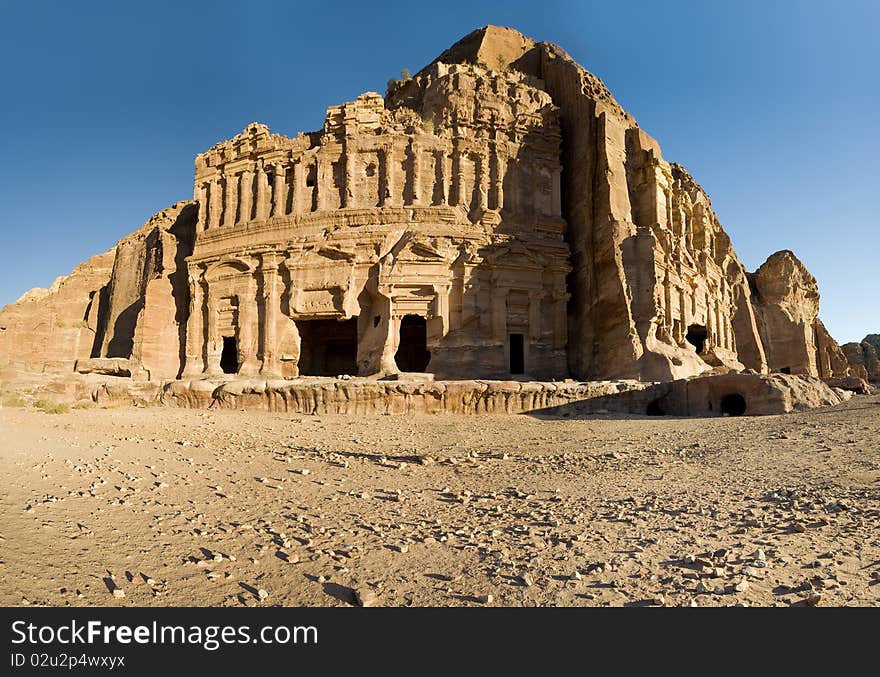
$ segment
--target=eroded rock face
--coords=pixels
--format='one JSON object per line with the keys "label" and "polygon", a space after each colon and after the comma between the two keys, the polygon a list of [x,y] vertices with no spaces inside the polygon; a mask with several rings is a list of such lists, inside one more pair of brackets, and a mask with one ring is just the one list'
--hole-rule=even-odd
{"label": "eroded rock face", "polygon": [[819,318],[819,292],[817,282],[798,258],[789,249],[773,253],[750,278],[755,292],[753,297],[758,320],[758,326],[770,370],[776,372],[817,376],[825,378],[849,376],[849,362],[841,348],[829,334]]}
{"label": "eroded rock face", "polygon": [[[60,351],[89,371],[118,370],[124,360],[134,379],[207,379],[226,374],[270,380],[312,376],[430,373],[444,379],[508,378],[666,381],[710,372],[787,370],[799,374],[845,378],[851,362],[819,322],[816,281],[790,251],[774,255],[752,276],[747,275],[703,190],[684,167],[664,160],[658,144],[619,106],[604,84],[552,43],[538,43],[510,29],[488,26],[467,35],[413,77],[392,83],[385,97],[371,92],[328,110],[322,130],[287,137],[256,123],[195,158],[194,202],[173,205],[115,247],[112,275],[85,283],[96,301],[63,311],[89,327],[88,346]],[[54,342],[70,338],[50,331],[30,353],[33,368],[56,359]],[[5,360],[28,328],[0,345]]]}
{"label": "eroded rock face", "polygon": [[849,364],[852,375],[876,383],[880,383],[880,360],[874,343],[868,340],[879,335],[869,335],[860,343],[851,342],[843,345],[842,349]]}
{"label": "eroded rock face", "polygon": [[58,277],[49,289],[32,289],[15,302],[0,310],[0,368],[17,369],[32,372],[72,372],[76,360],[91,357],[98,329],[101,292],[110,278],[116,249],[111,249],[79,265],[69,275]]}

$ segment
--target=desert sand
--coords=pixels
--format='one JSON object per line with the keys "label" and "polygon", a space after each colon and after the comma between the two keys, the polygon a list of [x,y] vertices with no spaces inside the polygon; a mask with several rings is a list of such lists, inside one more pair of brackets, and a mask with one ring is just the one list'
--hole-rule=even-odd
{"label": "desert sand", "polygon": [[0,511],[0,605],[96,606],[387,605],[599,606],[876,605],[880,602],[880,396],[858,396],[839,406],[780,416],[695,419],[597,416],[578,420],[541,418],[532,415],[314,416],[159,408],[93,408],[52,415],[29,408],[0,409]]}

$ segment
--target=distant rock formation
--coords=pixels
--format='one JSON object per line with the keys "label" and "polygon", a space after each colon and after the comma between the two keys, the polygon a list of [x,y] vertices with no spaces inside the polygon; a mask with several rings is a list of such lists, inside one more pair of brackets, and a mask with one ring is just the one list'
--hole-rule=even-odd
{"label": "distant rock formation", "polygon": [[850,366],[851,375],[876,383],[880,383],[880,334],[868,334],[860,343],[852,342],[844,344],[842,348]]}
{"label": "distant rock formation", "polygon": [[782,250],[771,255],[750,278],[754,293],[753,299],[758,319],[758,327],[770,370],[774,372],[819,376],[825,378],[849,376],[850,365],[845,354],[830,335],[819,318],[819,294],[817,282],[798,258],[790,250]]}

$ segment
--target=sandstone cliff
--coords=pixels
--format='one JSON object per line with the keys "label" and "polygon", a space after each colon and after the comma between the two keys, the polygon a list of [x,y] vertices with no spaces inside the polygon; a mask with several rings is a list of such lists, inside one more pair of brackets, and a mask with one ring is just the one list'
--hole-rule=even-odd
{"label": "sandstone cliff", "polygon": [[106,288],[107,307],[98,330],[99,349],[93,352],[92,358],[131,358],[133,376],[145,378],[175,378],[179,374],[185,340],[184,333],[189,302],[189,288],[184,260],[192,251],[198,207],[193,202],[180,202],[152,216],[146,224],[117,244],[112,274]]}
{"label": "sandstone cliff", "polygon": [[880,342],[880,335],[867,335],[860,343],[853,342],[844,344],[842,348],[850,367],[851,375],[876,383],[880,383],[880,352],[877,347]]}
{"label": "sandstone cliff", "polygon": [[[512,29],[490,26],[476,30],[438,57],[435,63],[472,63],[499,70],[516,70],[539,79],[559,110],[563,137],[562,214],[565,219],[573,273],[569,276],[569,368],[577,378],[615,377],[663,380],[696,374],[717,365],[766,371],[766,363],[753,312],[745,272],[701,188],[682,167],[664,161],[658,143],[638,127],[634,119],[620,107],[601,80],[584,69],[557,45],[532,41]],[[397,86],[388,92],[391,100],[401,96]]]}
{"label": "sandstone cliff", "polygon": [[755,292],[753,296],[757,313],[759,330],[771,371],[824,377],[824,378],[849,376],[849,363],[842,349],[829,334],[819,318],[819,291],[816,279],[789,249],[773,253],[750,278]]}
{"label": "sandstone cliff", "polygon": [[49,289],[36,288],[27,292],[17,301],[0,310],[0,367],[35,372],[54,372],[71,371],[76,360],[89,357],[92,353],[99,322],[100,291],[104,288],[110,277],[115,254],[115,247],[79,265],[68,275],[57,278]]}
{"label": "sandstone cliff", "polygon": [[153,216],[143,227],[119,241],[115,247],[76,267],[70,275],[58,278],[50,289],[33,289],[0,311],[0,366],[30,372],[71,372],[79,362],[79,371],[133,375],[144,378],[176,378],[180,367],[188,300],[188,288],[184,258],[192,251],[196,206],[191,202],[181,202]]}

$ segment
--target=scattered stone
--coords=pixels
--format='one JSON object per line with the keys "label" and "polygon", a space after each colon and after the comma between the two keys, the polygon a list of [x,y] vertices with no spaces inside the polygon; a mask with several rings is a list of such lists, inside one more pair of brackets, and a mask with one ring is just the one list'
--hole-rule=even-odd
{"label": "scattered stone", "polygon": [[358,605],[362,607],[372,607],[380,605],[378,597],[374,591],[367,587],[361,587],[356,589],[355,590],[355,600]]}

